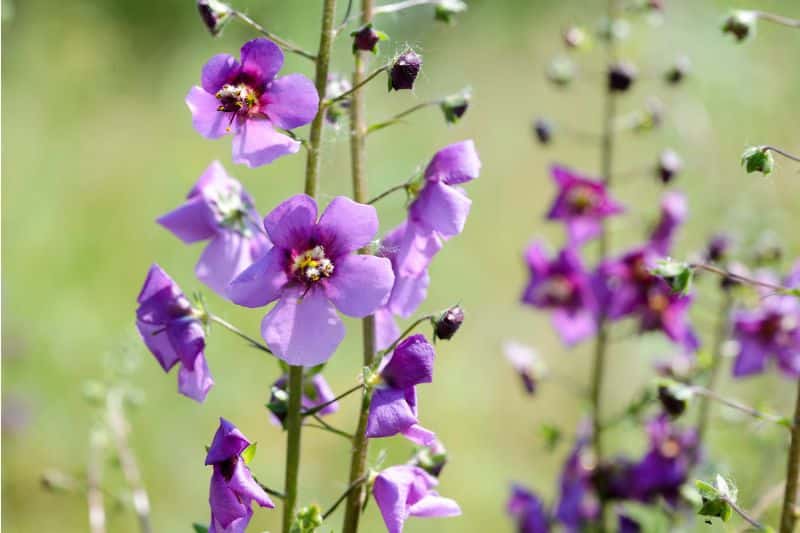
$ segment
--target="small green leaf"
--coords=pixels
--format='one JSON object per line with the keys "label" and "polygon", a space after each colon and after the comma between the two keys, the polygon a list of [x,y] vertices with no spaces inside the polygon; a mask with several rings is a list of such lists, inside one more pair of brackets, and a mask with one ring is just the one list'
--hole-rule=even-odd
{"label": "small green leaf", "polygon": [[704,481],[700,480],[695,480],[695,486],[700,493],[700,495],[704,498],[712,499],[718,497],[718,494],[716,488],[710,484]]}
{"label": "small green leaf", "polygon": [[693,278],[693,270],[689,264],[685,262],[675,260],[670,258],[666,258],[658,261],[656,265],[651,271],[652,274],[663,279],[670,287],[673,292],[678,294],[685,295],[690,292]]}
{"label": "small green leaf", "polygon": [[765,147],[756,146],[746,148],[741,157],[741,164],[748,173],[756,172],[760,172],[766,176],[770,174],[774,167],[774,160],[772,154]]}
{"label": "small green leaf", "polygon": [[195,533],[208,533],[209,530],[207,526],[199,524],[200,523],[193,523],[192,526]]}
{"label": "small green leaf", "polygon": [[249,464],[255,456],[257,446],[257,442],[252,442],[248,447],[243,450],[240,457],[244,460],[245,464]]}
{"label": "small green leaf", "polygon": [[549,452],[554,451],[561,441],[563,434],[560,428],[555,425],[545,423],[540,426],[539,431],[545,443],[545,449]]}

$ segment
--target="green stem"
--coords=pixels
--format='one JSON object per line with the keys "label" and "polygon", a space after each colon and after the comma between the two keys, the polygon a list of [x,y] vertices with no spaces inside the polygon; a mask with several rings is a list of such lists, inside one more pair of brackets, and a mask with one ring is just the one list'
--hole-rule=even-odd
{"label": "green stem", "polygon": [[765,413],[740,402],[724,397],[709,389],[698,386],[689,387],[693,394],[700,396],[705,400],[710,401],[714,401],[731,408],[735,409],[752,417],[774,423],[790,430],[794,429],[791,421],[784,417],[769,413]]}
{"label": "green stem", "polygon": [[397,185],[390,188],[375,197],[374,197],[365,203],[371,205],[379,201],[385,197],[391,194],[400,190],[407,190],[408,186],[408,183],[402,183],[404,184]]}
{"label": "green stem", "polygon": [[[285,495],[282,529],[283,533],[289,533],[292,525],[297,504],[297,489],[301,448],[303,375],[303,366],[289,366],[288,387],[289,395],[285,425],[287,432],[287,444],[284,491]],[[319,48],[315,65],[315,85],[321,102],[325,95],[332,46],[334,35],[334,19],[336,8],[336,0],[324,0],[320,33]],[[307,154],[305,184],[305,193],[314,198],[317,196],[319,187],[320,155],[325,111],[321,105],[310,127],[309,139],[307,145]]]}
{"label": "green stem", "polygon": [[794,533],[797,519],[797,495],[800,484],[799,480],[800,476],[800,380],[797,383],[797,395],[793,421],[792,419],[793,426],[786,470],[786,484],[783,502],[779,533]]}
{"label": "green stem", "polygon": [[274,42],[283,49],[301,56],[312,61],[316,61],[317,57],[314,55],[302,49],[298,46],[268,31],[268,30],[245,14],[234,10],[231,14],[243,22]]}
{"label": "green stem", "polygon": [[436,315],[425,315],[415,321],[404,330],[398,337],[389,347],[382,351],[382,353],[387,354],[394,350],[399,343],[412,331],[419,325],[426,321],[430,321],[436,317]]}
{"label": "green stem", "polygon": [[[712,357],[707,384],[707,391],[714,395],[722,359],[722,349],[728,334],[728,322],[733,299],[727,291],[723,298],[719,313],[712,349],[711,357]],[[697,425],[698,443],[698,448],[703,441],[710,416],[712,396],[703,394],[699,407],[698,421]]]}
{"label": "green stem", "polygon": [[209,313],[207,315],[208,319],[222,326],[243,339],[248,342],[251,346],[271,355],[272,351],[265,345],[259,341],[243,332],[239,329],[220,317]]}
{"label": "green stem", "polygon": [[689,263],[689,267],[696,270],[704,270],[722,277],[731,279],[744,284],[771,290],[779,294],[796,294],[797,289],[786,287],[740,275],[717,267],[709,264],[701,263]]}
{"label": "green stem", "polygon": [[363,384],[359,384],[344,392],[332,399],[324,403],[302,412],[302,416],[311,416],[316,414],[328,406],[334,403],[363,388]]}
{"label": "green stem", "polygon": [[330,515],[334,513],[338,507],[352,492],[363,484],[367,480],[366,476],[358,479],[347,488],[337,499],[330,507],[329,509],[324,512],[322,516],[323,520],[327,519]]}
{"label": "green stem", "polygon": [[320,416],[316,415],[312,415],[312,417],[318,424],[305,423],[305,426],[310,427],[321,429],[345,438],[349,440],[353,440],[353,435],[352,435],[329,424],[323,420]]}
{"label": "green stem", "polygon": [[354,83],[352,88],[324,102],[322,106],[327,107],[334,103],[345,99],[360,91],[366,84],[382,73],[388,70],[389,66],[385,65],[376,69],[371,73],[356,84]]}
{"label": "green stem", "polygon": [[757,530],[762,531],[766,530],[765,526],[759,522],[752,516],[742,508],[734,501],[729,498],[723,498],[730,506],[740,517]]}
{"label": "green stem", "polygon": [[800,19],[795,19],[775,14],[769,12],[759,11],[755,11],[755,13],[759,19],[765,20],[782,25],[795,28],[800,28]]}
{"label": "green stem", "polygon": [[442,105],[442,99],[420,103],[393,116],[383,121],[370,125],[367,129],[367,135],[398,122],[405,117],[417,111],[428,107]]}

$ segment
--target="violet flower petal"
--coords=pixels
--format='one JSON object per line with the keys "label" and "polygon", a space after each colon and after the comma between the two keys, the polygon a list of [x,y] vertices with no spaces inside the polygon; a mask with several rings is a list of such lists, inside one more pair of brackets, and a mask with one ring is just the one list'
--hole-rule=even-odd
{"label": "violet flower petal", "polygon": [[317,113],[319,102],[319,97],[313,82],[303,75],[295,73],[277,79],[270,83],[261,98],[261,107],[272,123],[278,127],[289,130],[302,126],[311,122]]}
{"label": "violet flower petal", "polygon": [[226,296],[236,304],[248,307],[261,307],[279,298],[283,288],[288,282],[288,277],[285,270],[285,251],[275,246],[235,277],[226,289]]}
{"label": "violet flower petal", "polygon": [[300,194],[291,197],[284,201],[271,211],[264,219],[264,227],[275,246],[288,250],[295,249],[301,251],[304,247],[308,246],[317,217],[317,204],[309,195]]}
{"label": "violet flower petal", "polygon": [[[242,121],[234,135],[232,146],[233,163],[244,164],[251,168],[268,164],[282,156],[299,152],[300,142],[294,140],[288,136],[276,131],[271,122],[265,119],[249,119]],[[218,115],[225,115],[223,112]]]}
{"label": "violet flower petal", "polygon": [[192,122],[195,130],[203,136],[210,139],[215,139],[223,136],[229,132],[230,114],[218,111],[219,102],[215,96],[207,92],[200,87],[194,86],[190,90],[186,97],[185,101],[192,115]]}
{"label": "violet flower petal", "polygon": [[245,43],[242,47],[240,52],[241,56],[241,73],[247,76],[249,82],[255,87],[264,88],[268,82],[272,80],[280,70],[283,65],[284,59],[284,53],[277,44],[265,38],[256,38]]}
{"label": "violet flower petal", "polygon": [[367,255],[351,255],[343,256],[336,261],[334,274],[324,286],[326,296],[343,314],[357,318],[361,318],[371,314],[388,300],[394,279],[390,261],[385,258]]}
{"label": "violet flower petal", "polygon": [[[336,258],[341,255],[355,251],[369,244],[377,233],[379,226],[377,212],[374,206],[358,203],[344,196],[337,196],[330,203],[320,217],[317,229],[318,239],[326,244],[326,252],[329,257]],[[336,263],[336,269],[340,268]]]}

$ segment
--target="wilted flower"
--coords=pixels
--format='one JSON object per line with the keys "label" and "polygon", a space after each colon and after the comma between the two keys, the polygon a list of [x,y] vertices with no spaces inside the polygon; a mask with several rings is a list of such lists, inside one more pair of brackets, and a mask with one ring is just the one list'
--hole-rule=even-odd
{"label": "wilted flower", "polygon": [[174,210],[160,217],[157,221],[187,244],[206,240],[210,241],[201,255],[195,269],[197,277],[216,292],[224,296],[226,288],[233,278],[271,248],[271,243],[260,227],[259,216],[253,205],[253,200],[238,181],[230,177],[218,161],[214,161],[200,177],[188,194],[186,202]]}
{"label": "wilted flower", "polygon": [[284,54],[276,44],[263,37],[246,42],[241,49],[241,63],[227,53],[213,56],[203,68],[201,86],[192,87],[185,100],[191,112],[195,129],[206,138],[214,139],[233,132],[233,161],[253,167],[267,164],[279,157],[297,152],[300,146],[299,142],[277,131],[276,128],[290,130],[309,123],[317,113],[319,98],[313,83],[302,74],[292,74],[279,78],[275,78],[284,61]]}
{"label": "wilted flower", "polygon": [[551,122],[542,118],[536,118],[533,123],[533,131],[540,144],[545,145],[549,144],[552,138],[554,128]]}
{"label": "wilted flower", "polygon": [[233,12],[232,8],[228,5],[218,0],[197,0],[197,8],[206,27],[213,36],[217,36],[230,19]]}
{"label": "wilted flower", "polygon": [[465,89],[458,93],[448,96],[441,101],[440,107],[447,123],[452,125],[461,119],[468,109],[471,97],[471,93],[469,89]]}
{"label": "wilted flower", "polygon": [[136,326],[143,340],[166,373],[180,361],[181,366],[178,376],[178,386],[179,392],[199,402],[203,402],[214,382],[209,371],[203,352],[205,347],[205,333],[198,314],[178,286],[160,266],[152,264],[137,300],[138,304]]}
{"label": "wilted flower", "polygon": [[682,171],[683,163],[680,157],[674,150],[666,149],[660,154],[657,169],[657,174],[663,184],[668,184]]}
{"label": "wilted flower", "polygon": [[770,174],[774,167],[774,158],[769,150],[758,146],[753,146],[746,149],[741,156],[741,163],[748,173],[759,172],[766,176]]}
{"label": "wilted flower", "polygon": [[251,503],[255,501],[261,507],[274,508],[274,504],[261,486],[254,480],[250,471],[246,464],[253,455],[246,450],[252,450],[250,441],[229,421],[220,417],[220,425],[208,450],[205,464],[214,467],[210,485],[209,502],[211,510],[211,522],[208,533],[243,533],[252,517]]}
{"label": "wilted flower", "polygon": [[565,248],[553,259],[548,258],[543,246],[538,243],[532,243],[524,255],[531,277],[522,297],[522,302],[538,308],[553,310],[553,326],[567,345],[571,346],[594,334],[597,327],[596,317],[597,305],[590,276],[584,268],[577,251],[572,248]]}
{"label": "wilted flower", "polygon": [[237,277],[229,286],[228,297],[236,303],[248,307],[261,307],[273,301],[279,300],[262,322],[262,336],[275,355],[291,365],[313,366],[324,362],[331,356],[344,337],[344,328],[335,309],[349,316],[360,317],[368,316],[387,301],[393,284],[394,277],[389,259],[354,253],[371,241],[378,229],[378,218],[374,207],[357,203],[343,196],[334,198],[319,219],[316,201],[307,195],[296,195],[283,202],[264,218],[264,227],[274,247]]}
{"label": "wilted flower", "polygon": [[422,58],[415,51],[408,49],[394,59],[389,72],[389,90],[412,89],[415,81],[422,67]]}
{"label": "wilted flower", "polygon": [[413,442],[424,445],[434,443],[435,434],[419,425],[417,415],[417,406],[415,385],[432,382],[435,352],[424,336],[417,334],[409,337],[400,342],[391,355],[385,359],[379,371],[383,383],[375,388],[370,405],[366,433],[367,438],[387,437],[401,434]]}
{"label": "wilted flower", "polygon": [[543,362],[536,351],[532,348],[516,341],[510,340],[503,343],[503,351],[505,356],[519,376],[525,390],[528,394],[532,395],[536,392],[538,381],[546,374],[546,369]]}
{"label": "wilted flower", "polygon": [[610,91],[615,92],[624,92],[628,90],[634,82],[636,80],[637,74],[636,68],[631,63],[619,62],[610,66],[608,73],[608,86]]}
{"label": "wilted flower", "polygon": [[[302,410],[307,410],[326,405],[316,413],[319,417],[337,412],[340,404],[336,401],[328,403],[335,399],[335,395],[321,373],[316,373],[312,376],[304,376],[304,381],[301,399]],[[284,374],[272,384],[270,397],[267,407],[271,414],[270,420],[277,425],[283,425],[286,417],[288,406],[288,375]]]}
{"label": "wilted flower", "polygon": [[506,508],[509,515],[516,521],[516,533],[550,533],[550,520],[548,512],[540,498],[535,494],[524,487],[516,483],[512,485],[511,492]]}
{"label": "wilted flower", "polygon": [[551,169],[551,174],[559,189],[557,196],[547,215],[547,219],[563,221],[566,226],[569,239],[573,245],[579,245],[599,235],[602,229],[602,219],[625,212],[623,206],[611,198],[603,182],[589,179],[563,166],[553,165]]}
{"label": "wilted flower", "polygon": [[463,310],[460,306],[456,305],[443,312],[434,322],[434,338],[439,339],[448,340],[452,338],[461,326],[464,320],[464,314]]}
{"label": "wilted flower", "polygon": [[402,533],[405,521],[410,517],[449,517],[461,515],[461,511],[457,503],[452,499],[441,497],[433,488],[438,485],[438,480],[420,468],[406,465],[388,467],[377,475],[374,482],[372,492],[380,511],[387,529],[388,533]]}
{"label": "wilted flower", "polygon": [[660,217],[649,238],[650,245],[658,254],[666,255],[670,252],[676,231],[685,221],[688,213],[688,203],[686,197],[681,193],[674,191],[663,194],[660,205]]}

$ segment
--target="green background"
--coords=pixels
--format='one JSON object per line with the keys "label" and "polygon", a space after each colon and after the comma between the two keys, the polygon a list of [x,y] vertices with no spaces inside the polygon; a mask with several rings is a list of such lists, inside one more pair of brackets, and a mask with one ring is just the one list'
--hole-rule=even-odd
{"label": "green background", "polygon": [[[191,521],[206,522],[209,471],[202,462],[220,415],[231,419],[259,446],[252,468],[262,482],[282,485],[284,438],[263,409],[277,365],[217,327],[210,335],[207,357],[217,384],[203,406],[176,394],[175,374],[166,376],[140,345],[133,326],[135,298],[150,263],[159,262],[189,292],[201,288],[192,273],[201,246],[186,247],[152,221],[175,206],[214,157],[250,189],[262,213],[302,188],[304,157],[300,154],[254,170],[230,164],[230,140],[208,141],[194,132],[183,99],[207,58],[220,51],[235,54],[252,31],[234,23],[215,41],[204,31],[191,0],[3,1],[2,190],[3,316],[2,373],[4,420],[26,414],[22,427],[4,424],[2,459],[3,529],[12,532],[87,530],[84,497],[43,492],[38,478],[48,467],[83,476],[88,453],[88,431],[96,414],[82,397],[84,381],[103,378],[106,359],[135,354],[141,363],[131,382],[145,392],[144,403],[132,413],[133,440],[150,494],[156,531],[189,531]],[[599,165],[598,147],[561,136],[545,150],[530,138],[530,120],[541,113],[564,127],[598,133],[601,123],[602,55],[599,49],[574,55],[582,69],[570,89],[556,90],[542,76],[549,58],[563,53],[559,31],[573,21],[594,28],[604,1],[478,1],[451,27],[434,22],[430,6],[379,19],[378,26],[393,38],[381,50],[384,59],[408,43],[422,52],[426,64],[414,91],[387,94],[382,78],[368,89],[369,117],[373,122],[424,100],[472,86],[474,101],[463,122],[448,128],[435,108],[417,113],[404,123],[369,137],[369,188],[374,194],[402,181],[447,143],[473,137],[484,165],[480,179],[465,186],[475,203],[464,234],[450,242],[431,267],[432,285],[421,314],[460,301],[467,310],[467,324],[452,342],[439,344],[435,384],[419,387],[422,424],[436,430],[451,453],[439,490],[459,501],[465,513],[458,519],[409,521],[407,532],[512,530],[503,510],[511,479],[527,483],[551,499],[566,444],[548,454],[539,435],[540,423],[555,423],[571,433],[585,411],[573,382],[584,383],[589,372],[589,345],[565,352],[549,326],[548,316],[517,304],[526,276],[520,258],[523,247],[534,236],[563,243],[563,229],[542,219],[554,192],[546,167],[555,160],[595,174]],[[642,238],[656,214],[660,189],[650,170],[663,146],[672,146],[683,155],[687,167],[674,186],[690,197],[691,219],[682,231],[676,255],[689,256],[716,230],[732,231],[744,249],[769,231],[797,256],[800,179],[797,165],[779,159],[773,176],[745,175],[737,160],[746,145],[768,143],[799,152],[798,115],[800,32],[762,23],[756,40],[739,46],[718,31],[723,15],[737,2],[669,0],[663,25],[634,21],[621,55],[638,63],[642,80],[620,100],[621,112],[639,109],[650,96],[658,95],[669,109],[663,129],[644,135],[621,134],[614,164],[620,176],[614,193],[630,206],[630,215],[611,222],[613,248],[618,251]],[[780,479],[785,443],[780,429],[756,426],[717,408],[710,448],[721,470],[738,481],[745,507]],[[651,361],[675,351],[659,337],[625,338],[631,324],[615,326],[606,398],[609,413],[621,409],[651,375]],[[329,505],[346,485],[348,446],[341,438],[311,429],[304,431],[301,500]],[[235,3],[275,32],[315,49],[320,1],[241,0]],[[499,346],[510,337],[535,346],[557,376],[534,398],[525,397]],[[350,193],[346,134],[326,131],[321,199]],[[726,377],[725,390],[788,414],[792,396],[791,383],[773,374],[734,384]],[[347,321],[350,336],[331,361],[326,376],[336,391],[352,386],[360,368],[357,322]],[[235,309],[206,290],[211,309],[256,335],[263,310]],[[679,52],[690,55],[695,69],[686,85],[666,87],[660,77]],[[719,299],[707,278],[694,318],[707,339]],[[609,446],[638,455],[644,446],[640,429],[625,426],[609,437]],[[400,439],[373,441],[370,457],[387,448],[391,461],[404,461],[411,446]],[[383,230],[393,226],[404,214],[401,196],[380,203]],[[251,531],[278,530],[280,511],[256,510]],[[356,401],[349,398],[329,421],[346,429],[354,426]],[[338,41],[333,70],[349,72],[352,65],[347,38]],[[800,17],[797,3],[790,1],[758,1],[758,8]],[[109,531],[135,531],[133,514],[111,512]],[[289,55],[283,72],[311,73],[307,61]],[[376,507],[369,506],[363,531],[383,530]],[[109,486],[117,487],[119,475],[108,467]]]}

